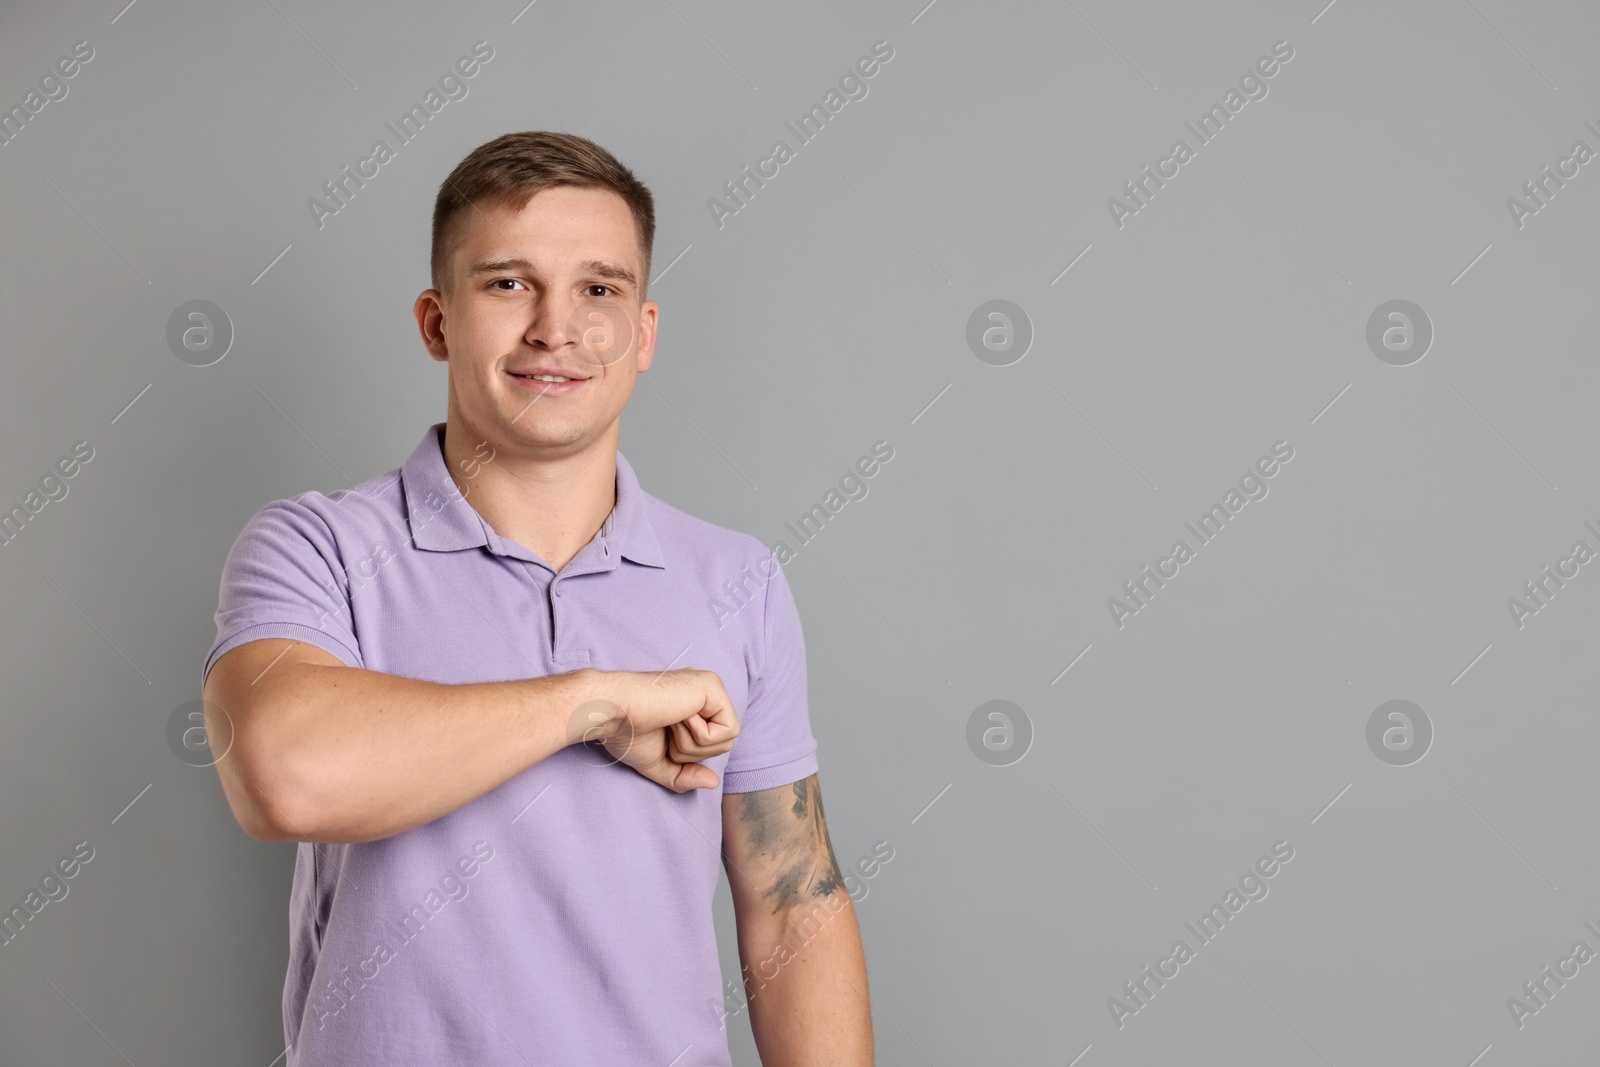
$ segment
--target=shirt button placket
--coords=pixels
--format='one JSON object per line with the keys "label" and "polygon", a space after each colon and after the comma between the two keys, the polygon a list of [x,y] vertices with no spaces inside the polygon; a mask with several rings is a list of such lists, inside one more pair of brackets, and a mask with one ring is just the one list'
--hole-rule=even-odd
{"label": "shirt button placket", "polygon": [[561,635],[564,631],[561,620],[561,607],[555,602],[561,598],[560,577],[557,575],[552,577],[547,588],[549,597],[549,614],[551,630],[550,637],[550,648],[553,664],[557,670],[562,669],[562,640]]}

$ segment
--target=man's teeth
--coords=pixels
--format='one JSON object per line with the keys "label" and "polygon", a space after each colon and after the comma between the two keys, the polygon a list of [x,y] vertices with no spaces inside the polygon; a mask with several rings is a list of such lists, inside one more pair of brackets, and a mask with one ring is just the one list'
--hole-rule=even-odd
{"label": "man's teeth", "polygon": [[534,374],[532,375],[520,375],[520,376],[532,378],[534,380],[556,383],[564,383],[573,380],[565,377],[550,375],[542,375]]}

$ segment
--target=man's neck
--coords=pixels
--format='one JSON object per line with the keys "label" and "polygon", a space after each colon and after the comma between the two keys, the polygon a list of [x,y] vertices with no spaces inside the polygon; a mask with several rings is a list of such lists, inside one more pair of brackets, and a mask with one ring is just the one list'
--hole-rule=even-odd
{"label": "man's neck", "polygon": [[499,536],[527,548],[559,572],[598,532],[615,505],[617,425],[583,451],[548,457],[514,454],[502,446],[495,446],[452,417],[445,426],[442,454],[450,476],[467,501]]}

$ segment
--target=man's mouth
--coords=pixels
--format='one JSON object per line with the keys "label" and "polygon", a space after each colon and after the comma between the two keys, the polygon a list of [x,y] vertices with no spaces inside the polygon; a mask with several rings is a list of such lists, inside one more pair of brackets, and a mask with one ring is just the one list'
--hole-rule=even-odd
{"label": "man's mouth", "polygon": [[518,387],[540,396],[560,396],[570,394],[579,388],[588,378],[568,376],[551,372],[531,371],[518,372],[508,371],[509,375],[518,382]]}

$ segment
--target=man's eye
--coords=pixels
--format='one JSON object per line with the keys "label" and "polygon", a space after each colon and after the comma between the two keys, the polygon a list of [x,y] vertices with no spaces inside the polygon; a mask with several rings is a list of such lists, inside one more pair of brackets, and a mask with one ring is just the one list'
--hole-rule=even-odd
{"label": "man's eye", "polygon": [[597,283],[586,287],[588,290],[601,289],[606,290],[606,295],[615,295],[610,286]]}
{"label": "man's eye", "polygon": [[[502,285],[502,283],[508,283],[513,285],[520,284],[516,279],[504,278],[502,279],[498,279],[490,283],[492,287],[497,287]],[[500,291],[511,291],[503,289]]]}

